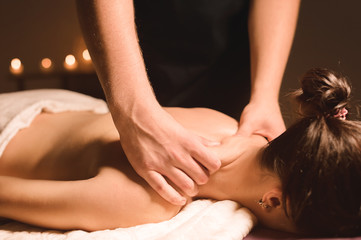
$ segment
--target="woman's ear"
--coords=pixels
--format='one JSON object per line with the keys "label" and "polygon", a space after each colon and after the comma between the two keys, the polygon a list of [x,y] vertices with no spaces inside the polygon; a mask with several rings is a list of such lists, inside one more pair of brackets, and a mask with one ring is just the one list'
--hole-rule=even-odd
{"label": "woman's ear", "polygon": [[263,208],[268,209],[272,208],[273,209],[279,208],[282,207],[282,193],[281,189],[277,187],[278,188],[274,188],[266,192],[263,196],[261,200],[262,205],[260,203],[261,207],[263,205]]}
{"label": "woman's ear", "polygon": [[260,205],[257,210],[258,215],[257,216],[261,224],[269,228],[283,231],[296,233],[297,230],[293,222],[286,214],[284,210],[284,202],[282,202],[282,193],[281,188],[275,187],[268,191],[263,195],[261,200],[257,203]]}

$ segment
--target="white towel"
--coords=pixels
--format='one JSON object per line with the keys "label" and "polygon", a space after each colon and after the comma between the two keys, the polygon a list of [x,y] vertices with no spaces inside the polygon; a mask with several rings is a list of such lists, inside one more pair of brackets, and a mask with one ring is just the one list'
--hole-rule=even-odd
{"label": "white towel", "polygon": [[256,219],[252,213],[245,208],[240,208],[236,202],[227,200],[223,201],[197,200],[188,205],[180,213],[170,220],[159,223],[146,224],[128,228],[120,228],[113,230],[109,230],[89,232],[76,230],[65,232],[43,229],[29,226],[24,224],[13,222],[0,226],[0,239],[17,240],[41,240],[45,239],[58,240],[84,240],[88,239],[101,240],[198,240],[241,240],[248,234],[256,221]]}
{"label": "white towel", "polygon": [[20,129],[28,127],[36,116],[43,111],[49,112],[80,111],[92,111],[96,113],[107,113],[108,109],[106,103],[102,100],[98,99],[82,94],[65,90],[55,89],[42,89],[40,90],[32,90],[1,94],[0,95],[0,158],[8,143],[16,134]]}
{"label": "white towel", "polygon": [[[239,240],[244,238],[249,232],[256,222],[255,216],[248,210],[239,206],[237,203],[229,200],[223,201],[198,200],[193,202],[183,209],[180,213],[170,220],[159,223],[139,225],[134,227],[111,230],[88,232],[77,230],[65,232],[38,228],[24,224],[15,222],[6,223],[0,226],[0,239],[15,240],[33,240],[44,239],[63,240],[104,239],[109,240],[113,239],[126,240],[193,240],[211,240],[215,239],[228,240]],[[35,90],[4,94],[0,94],[0,157],[8,143],[15,134],[21,129],[29,126],[34,118],[42,111],[51,112],[78,111],[92,111],[96,113],[105,113],[109,111],[104,101],[81,94],[64,90],[51,90]]]}

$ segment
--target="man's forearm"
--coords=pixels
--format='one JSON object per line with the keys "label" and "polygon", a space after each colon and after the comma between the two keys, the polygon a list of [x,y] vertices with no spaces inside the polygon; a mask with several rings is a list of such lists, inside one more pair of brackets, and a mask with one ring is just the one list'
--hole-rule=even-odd
{"label": "man's forearm", "polygon": [[99,78],[110,106],[112,113],[123,115],[129,113],[135,105],[142,104],[140,105],[148,104],[148,107],[157,104],[154,94],[148,80],[141,51],[138,42],[134,18],[134,9],[132,0],[77,0],[78,13],[84,36],[95,66]]}
{"label": "man's forearm", "polygon": [[300,0],[251,0],[249,19],[249,32],[251,60],[251,100],[267,99],[274,101],[278,101],[279,90],[290,51],[296,27]]}

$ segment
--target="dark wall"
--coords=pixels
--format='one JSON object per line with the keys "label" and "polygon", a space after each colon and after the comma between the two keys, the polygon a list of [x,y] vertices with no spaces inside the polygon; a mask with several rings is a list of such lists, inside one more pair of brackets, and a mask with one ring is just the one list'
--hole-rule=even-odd
{"label": "dark wall", "polygon": [[[288,108],[287,101],[282,96],[291,89],[298,88],[298,79],[307,69],[317,66],[328,67],[340,71],[349,76],[353,84],[356,98],[361,99],[361,69],[359,57],[361,56],[361,16],[358,12],[361,8],[361,1],[349,0],[302,0],[299,20],[294,43],[282,86],[281,99],[286,117],[288,116]],[[80,57],[81,50],[85,48],[76,16],[74,0],[51,1],[47,0],[30,1],[26,0],[1,0],[0,5],[0,28],[1,32],[0,45],[0,92],[15,91],[16,87],[14,81],[9,79],[9,63],[12,58],[17,57],[21,58],[25,66],[25,71],[31,72],[39,70],[39,61],[44,57],[49,57],[54,60],[56,68],[61,70],[64,57],[70,53]],[[28,83],[30,88],[39,86],[56,87],[61,85],[55,80],[53,81],[35,81]]]}
{"label": "dark wall", "polygon": [[[73,0],[62,0],[58,1],[40,0],[33,1],[23,0],[0,0],[0,27],[1,31],[0,44],[0,92],[12,91],[16,90],[16,86],[13,80],[9,78],[9,66],[11,59],[16,57],[20,58],[24,65],[24,73],[34,73],[39,72],[39,66],[41,59],[47,57],[52,59],[54,63],[55,71],[61,71],[63,68],[63,63],[64,59],[67,54],[72,54],[80,57],[81,52],[85,47],[82,39],[79,25],[77,20],[74,2]],[[29,88],[43,87],[56,87],[60,86],[56,79],[47,81],[33,79],[27,83]]]}
{"label": "dark wall", "polygon": [[361,63],[360,59],[361,53],[361,15],[358,13],[361,8],[361,1],[345,0],[303,0],[301,6],[297,30],[296,33],[294,43],[284,77],[282,88],[281,100],[283,104],[286,121],[289,115],[288,102],[285,94],[291,90],[298,88],[298,81],[304,72],[313,67],[326,67],[339,71],[348,76],[353,85],[353,93],[355,99],[361,100]]}

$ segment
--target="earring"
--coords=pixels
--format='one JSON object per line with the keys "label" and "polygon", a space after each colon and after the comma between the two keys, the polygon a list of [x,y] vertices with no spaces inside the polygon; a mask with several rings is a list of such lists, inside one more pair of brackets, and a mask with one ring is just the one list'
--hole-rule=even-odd
{"label": "earring", "polygon": [[270,205],[269,205],[262,201],[264,200],[260,199],[257,203],[263,208],[266,209],[270,208]]}

